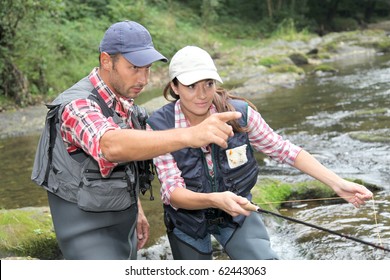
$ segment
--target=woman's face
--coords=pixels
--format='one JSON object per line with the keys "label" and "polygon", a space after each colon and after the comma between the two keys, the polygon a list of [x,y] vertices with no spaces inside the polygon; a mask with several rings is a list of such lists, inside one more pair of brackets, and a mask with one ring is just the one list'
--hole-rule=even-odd
{"label": "woman's face", "polygon": [[195,125],[199,123],[208,117],[209,113],[209,109],[212,103],[214,95],[216,92],[216,85],[215,80],[209,79],[207,80],[202,80],[193,84],[186,86],[180,83],[176,86],[172,83],[171,85],[177,95],[179,95],[181,102],[181,108],[187,119],[190,121],[191,125]]}

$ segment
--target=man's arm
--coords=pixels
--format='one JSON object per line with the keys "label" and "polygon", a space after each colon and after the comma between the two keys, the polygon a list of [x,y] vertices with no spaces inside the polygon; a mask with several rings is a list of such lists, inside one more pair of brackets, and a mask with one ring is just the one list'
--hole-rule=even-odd
{"label": "man's arm", "polygon": [[239,112],[226,112],[212,115],[198,125],[188,128],[183,128],[160,131],[151,131],[128,129],[109,130],[101,137],[100,144],[102,152],[106,159],[113,162],[138,161],[148,159],[187,147],[200,147],[208,144],[213,143],[225,148],[227,147],[227,138],[233,135],[232,127],[225,122],[242,117]]}

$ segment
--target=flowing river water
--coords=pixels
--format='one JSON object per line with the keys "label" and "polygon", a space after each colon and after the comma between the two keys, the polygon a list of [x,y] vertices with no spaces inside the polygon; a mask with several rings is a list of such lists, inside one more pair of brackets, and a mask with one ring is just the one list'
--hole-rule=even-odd
{"label": "flowing river water", "polygon": [[[270,126],[292,142],[305,148],[324,164],[344,178],[357,178],[378,186],[383,190],[375,192],[375,199],[359,209],[347,204],[322,205],[314,202],[302,203],[293,209],[283,209],[282,215],[289,216],[376,244],[390,247],[390,140],[390,64],[388,55],[345,60],[333,65],[340,70],[336,75],[307,77],[301,84],[291,88],[280,89],[270,93],[262,94],[253,101]],[[390,253],[353,241],[308,227],[265,215],[271,237],[272,245],[282,259],[313,259],[320,260],[365,259],[390,259]],[[45,192],[30,181],[30,177],[38,135],[0,139],[0,208],[6,209],[48,206]],[[158,194],[158,182],[153,182],[155,199],[150,202],[148,193],[142,197],[144,209],[151,225],[151,237],[146,248],[139,253],[139,259],[170,259],[169,249],[166,241],[162,219],[161,203]],[[261,166],[261,177],[269,177],[289,182],[294,182],[312,179],[288,166],[278,164],[259,155]]]}

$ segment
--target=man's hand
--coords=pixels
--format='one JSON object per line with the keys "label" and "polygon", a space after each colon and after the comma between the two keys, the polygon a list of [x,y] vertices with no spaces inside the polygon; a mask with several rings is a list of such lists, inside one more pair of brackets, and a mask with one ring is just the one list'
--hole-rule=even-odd
{"label": "man's hand", "polygon": [[231,136],[233,136],[233,130],[231,126],[227,124],[228,121],[240,118],[242,113],[236,112],[225,112],[223,113],[217,113],[210,116],[205,120],[199,124],[190,128],[191,132],[189,142],[189,146],[194,147],[199,147],[214,143],[224,148],[228,147],[227,146],[227,139]]}
{"label": "man's hand", "polygon": [[149,235],[150,227],[141,205],[140,201],[138,201],[138,211],[137,230],[137,237],[138,241],[137,250],[141,249],[146,243],[149,237]]}

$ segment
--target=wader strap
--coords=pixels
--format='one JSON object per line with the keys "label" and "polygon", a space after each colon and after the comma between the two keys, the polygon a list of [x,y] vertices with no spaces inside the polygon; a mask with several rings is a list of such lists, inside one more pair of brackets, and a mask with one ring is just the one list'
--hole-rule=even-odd
{"label": "wader strap", "polygon": [[[48,164],[46,168],[45,177],[43,183],[41,184],[47,187],[48,187],[48,180],[50,172],[50,170],[52,166],[53,152],[55,144],[57,132],[56,131],[56,125],[58,121],[58,115],[59,107],[61,106],[57,106],[57,107],[53,109],[53,112],[50,112],[50,117],[48,118],[49,124],[49,138],[48,159]],[[53,166],[53,170],[56,174],[57,171]]]}
{"label": "wader strap", "polygon": [[[107,104],[103,99],[99,93],[97,92],[96,88],[93,88],[92,93],[88,98],[98,103],[101,109],[104,116],[107,117],[112,117],[114,113],[114,110],[109,108]],[[114,101],[115,103],[115,100]]]}

